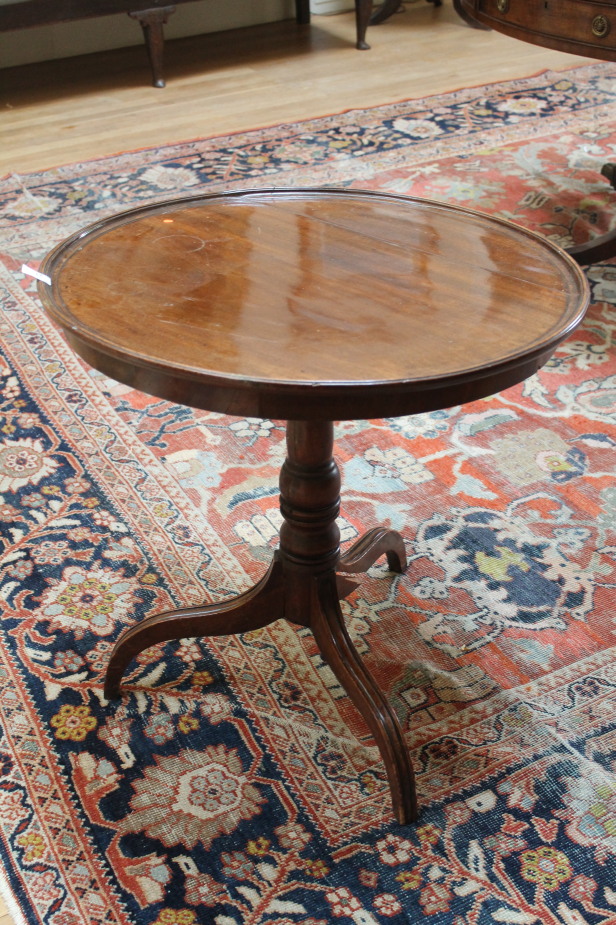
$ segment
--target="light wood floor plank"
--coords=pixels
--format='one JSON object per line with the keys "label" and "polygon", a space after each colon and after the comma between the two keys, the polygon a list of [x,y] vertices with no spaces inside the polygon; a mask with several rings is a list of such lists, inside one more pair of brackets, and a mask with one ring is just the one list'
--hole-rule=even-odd
{"label": "light wood floor plank", "polygon": [[297,27],[293,20],[223,33],[167,42],[165,70],[168,85],[164,90],[151,88],[145,52],[142,46],[0,71],[0,107],[3,129],[0,156],[0,174],[35,170],[123,151],[309,118],[353,108],[417,97],[583,63],[584,59],[528,45],[497,34],[468,28],[448,5],[436,9],[429,3],[416,3],[382,25],[369,29],[371,51],[357,51],[353,46],[354,20],[351,14],[314,18],[311,27]]}

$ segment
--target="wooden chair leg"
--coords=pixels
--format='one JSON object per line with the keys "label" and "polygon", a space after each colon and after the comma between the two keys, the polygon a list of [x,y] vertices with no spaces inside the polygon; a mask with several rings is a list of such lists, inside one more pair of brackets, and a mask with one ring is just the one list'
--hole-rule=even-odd
{"label": "wooden chair leg", "polygon": [[152,72],[152,86],[160,88],[165,88],[165,81],[163,77],[163,60],[164,40],[163,25],[167,22],[169,15],[175,11],[175,6],[166,6],[161,8],[130,12],[129,15],[140,22],[143,32]]}
{"label": "wooden chair leg", "polygon": [[373,0],[355,0],[356,34],[357,38],[356,43],[356,48],[362,50],[369,49],[370,45],[366,41],[366,34],[367,28],[371,20],[373,7]]}
{"label": "wooden chair leg", "polygon": [[298,24],[306,24],[310,23],[310,0],[296,0],[296,20]]}

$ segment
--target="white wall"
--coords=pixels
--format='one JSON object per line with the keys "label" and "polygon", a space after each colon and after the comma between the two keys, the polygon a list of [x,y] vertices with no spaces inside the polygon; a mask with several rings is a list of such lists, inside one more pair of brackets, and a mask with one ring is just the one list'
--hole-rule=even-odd
{"label": "white wall", "polygon": [[[138,22],[124,14],[0,33],[0,68],[144,43],[142,31]],[[198,2],[179,5],[163,29],[167,39],[229,29],[295,17],[295,0],[204,0]],[[349,8],[349,0],[313,0],[313,11],[327,13]]]}

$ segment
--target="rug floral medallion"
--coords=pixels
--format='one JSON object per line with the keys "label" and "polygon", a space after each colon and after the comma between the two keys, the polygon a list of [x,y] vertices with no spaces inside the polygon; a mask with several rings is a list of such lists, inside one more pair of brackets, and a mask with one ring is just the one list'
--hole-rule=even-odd
{"label": "rug floral medallion", "polygon": [[108,704],[101,691],[109,652],[120,631],[152,612],[224,598],[249,587],[268,567],[280,522],[276,482],[284,453],[284,422],[224,417],[170,404],[107,379],[78,360],[40,307],[34,281],[20,272],[69,234],[98,218],[141,203],[211,190],[275,186],[351,186],[444,200],[504,216],[566,245],[616,224],[616,197],[598,170],[616,154],[616,73],[611,65],[596,65],[296,124],[133,153],[1,181],[0,536],[0,843],[11,912],[27,925],[307,925],[400,923],[597,925],[616,922],[616,308],[616,268],[609,262],[587,268],[594,301],[586,320],[536,377],[482,401],[409,418],[339,423],[335,453],[343,479],[341,531],[344,546],[375,523],[388,523],[406,538],[410,568],[394,576],[379,562],[343,605],[351,637],[400,718],[415,767],[422,815],[413,827],[395,824],[380,755],[366,727],[318,653],[311,633],[282,622],[243,636],[183,640],[149,648],[130,665],[121,700]]}

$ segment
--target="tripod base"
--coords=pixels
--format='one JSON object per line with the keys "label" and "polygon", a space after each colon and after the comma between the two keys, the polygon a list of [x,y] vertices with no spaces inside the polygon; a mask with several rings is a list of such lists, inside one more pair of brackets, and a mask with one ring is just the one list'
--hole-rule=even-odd
{"label": "tripod base", "polygon": [[365,534],[344,556],[340,556],[338,525],[340,475],[331,454],[333,443],[333,425],[329,422],[290,422],[287,431],[288,455],[280,475],[282,523],[280,546],[266,574],[253,588],[228,601],[168,611],[150,617],[124,632],[112,652],[106,675],[105,695],[109,700],[119,697],[122,677],[131,660],[147,647],[164,641],[189,637],[227,635],[252,631],[280,619],[311,628],[322,655],[368,725],[383,758],[391,792],[394,814],[402,825],[417,819],[417,804],[413,770],[397,717],[361,660],[347,632],[339,602],[358,585],[344,574],[363,573],[384,554],[392,571],[403,572],[407,565],[403,539],[397,532],[379,526]]}

